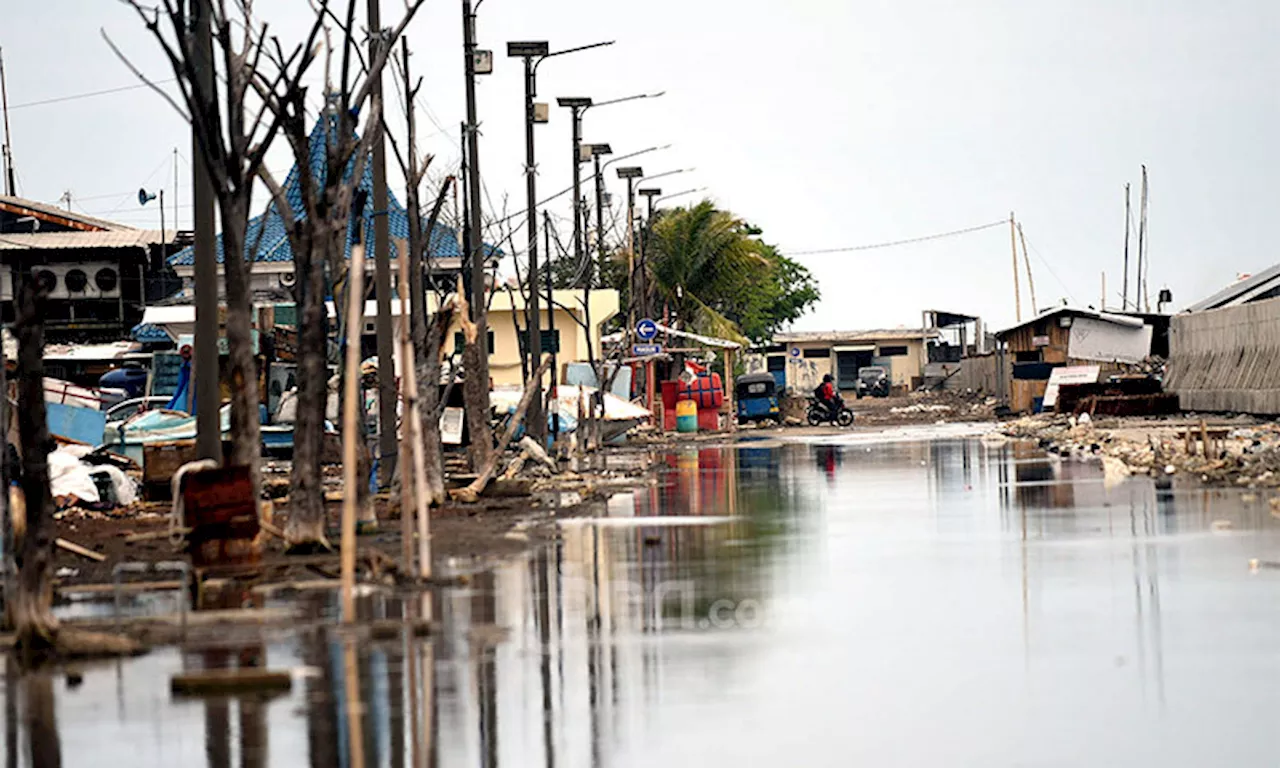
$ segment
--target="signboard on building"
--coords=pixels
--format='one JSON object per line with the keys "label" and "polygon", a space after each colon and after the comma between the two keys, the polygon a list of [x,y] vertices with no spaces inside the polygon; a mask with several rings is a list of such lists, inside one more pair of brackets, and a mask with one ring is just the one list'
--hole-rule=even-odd
{"label": "signboard on building", "polygon": [[1047,410],[1055,407],[1060,385],[1069,384],[1096,383],[1100,372],[1100,366],[1074,366],[1054,368],[1050,375],[1043,399],[1043,407]]}
{"label": "signboard on building", "polygon": [[1049,346],[1050,342],[1050,337],[1046,335],[1044,336],[1033,336],[1033,345],[1036,347],[1044,347]]}

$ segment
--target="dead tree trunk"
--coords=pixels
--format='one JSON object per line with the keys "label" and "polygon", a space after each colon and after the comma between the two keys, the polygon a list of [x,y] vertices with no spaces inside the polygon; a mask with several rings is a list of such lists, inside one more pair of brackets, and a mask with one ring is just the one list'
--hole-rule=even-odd
{"label": "dead tree trunk", "polygon": [[479,327],[469,319],[469,309],[461,277],[458,281],[459,310],[458,315],[464,341],[463,362],[464,374],[463,391],[466,422],[469,431],[470,443],[469,449],[473,470],[479,472],[489,463],[493,450],[490,411],[489,384],[487,374],[488,339],[479,339]]}
{"label": "dead tree trunk", "polygon": [[26,505],[26,531],[15,557],[18,572],[17,587],[10,609],[17,647],[24,658],[29,659],[53,652],[56,642],[57,622],[51,611],[52,598],[53,524],[54,503],[50,493],[47,456],[54,446],[47,425],[43,381],[43,361],[45,301],[46,296],[28,276],[24,276],[18,295],[15,329],[18,343],[18,421],[22,460],[21,486]]}
{"label": "dead tree trunk", "polygon": [[244,255],[248,212],[237,197],[223,201],[222,209],[225,293],[227,306],[226,333],[228,344],[229,380],[231,396],[230,434],[232,446],[231,464],[248,466],[255,499],[260,489],[261,444],[259,407],[260,403],[258,368],[252,342],[252,307],[248,272]]}
{"label": "dead tree trunk", "polygon": [[325,535],[325,515],[321,465],[328,392],[328,373],[327,356],[328,322],[323,260],[317,262],[311,239],[300,232],[293,244],[295,257],[295,298],[298,308],[298,379],[297,404],[294,431],[294,451],[289,500],[289,517],[284,531],[290,550],[304,550],[329,547]]}
{"label": "dead tree trunk", "polygon": [[[418,379],[418,416],[420,420],[425,462],[425,476],[429,506],[440,506],[446,499],[444,484],[443,447],[439,425],[442,410],[440,400],[440,352],[449,323],[439,328],[439,318],[452,315],[444,306],[438,306],[434,322],[428,328],[427,297],[424,275],[423,254],[429,252],[431,238],[453,179],[450,175],[444,182],[424,227],[418,214],[418,199],[417,184],[409,184],[407,194],[410,233],[409,270],[414,358]],[[416,163],[416,153],[412,147],[414,139],[411,135],[410,163]]]}

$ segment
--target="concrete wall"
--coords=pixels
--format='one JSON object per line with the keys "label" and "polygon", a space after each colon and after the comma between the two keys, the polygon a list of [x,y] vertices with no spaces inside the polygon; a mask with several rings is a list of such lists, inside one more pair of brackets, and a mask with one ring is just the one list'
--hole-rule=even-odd
{"label": "concrete wall", "polygon": [[1166,388],[1178,393],[1181,409],[1216,412],[1239,412],[1266,415],[1280,414],[1280,299],[1272,299],[1240,306],[1173,316],[1170,332],[1170,357],[1167,370]]}

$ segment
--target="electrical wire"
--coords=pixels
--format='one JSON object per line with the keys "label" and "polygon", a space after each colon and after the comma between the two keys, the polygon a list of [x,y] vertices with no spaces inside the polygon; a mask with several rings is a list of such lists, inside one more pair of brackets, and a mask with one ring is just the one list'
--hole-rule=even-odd
{"label": "electrical wire", "polygon": [[840,253],[870,250],[893,247],[964,235],[1009,224],[1008,218],[998,221],[951,231],[900,240],[855,246],[801,251],[785,251],[783,255],[792,256],[801,256]]}
{"label": "electrical wire", "polygon": [[[1028,238],[1026,238],[1024,232],[1023,237],[1027,242],[1027,246],[1037,257],[1048,272],[1055,280],[1066,294],[1073,304],[1080,304],[1065,283],[1052,268],[1048,261]],[[1007,221],[1002,223],[1007,224]]]}
{"label": "electrical wire", "polygon": [[[14,110],[89,98],[145,88],[152,87],[144,82],[134,85],[124,86],[92,92],[56,97],[9,106],[9,110]],[[157,85],[176,82],[176,77],[151,81]]]}

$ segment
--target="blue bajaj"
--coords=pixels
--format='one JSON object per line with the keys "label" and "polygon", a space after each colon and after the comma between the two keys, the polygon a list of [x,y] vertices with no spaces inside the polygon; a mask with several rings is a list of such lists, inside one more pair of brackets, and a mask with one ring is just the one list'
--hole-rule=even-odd
{"label": "blue bajaj", "polygon": [[770,420],[780,423],[782,418],[777,395],[776,382],[773,375],[766,373],[744,375],[738,379],[735,385],[735,395],[737,406],[738,423],[759,422]]}

